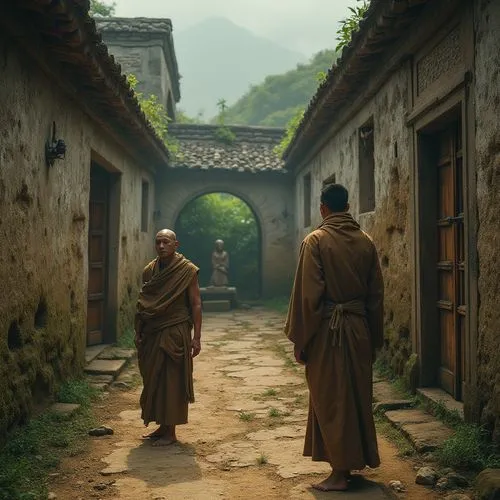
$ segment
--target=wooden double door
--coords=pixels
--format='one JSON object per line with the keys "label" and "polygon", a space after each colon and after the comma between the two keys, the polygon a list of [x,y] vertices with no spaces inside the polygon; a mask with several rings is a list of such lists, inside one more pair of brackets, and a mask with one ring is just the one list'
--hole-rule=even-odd
{"label": "wooden double door", "polygon": [[88,291],[87,314],[87,346],[103,343],[106,336],[106,329],[108,305],[108,277],[109,255],[109,218],[110,196],[110,176],[105,170],[96,165],[92,165],[90,179],[89,222],[88,247]]}
{"label": "wooden double door", "polygon": [[437,218],[436,222],[437,234],[437,294],[438,328],[440,339],[440,365],[438,371],[439,385],[456,399],[461,400],[463,391],[466,369],[466,318],[467,314],[466,287],[466,262],[464,220],[465,205],[464,200],[464,158],[462,144],[462,133],[461,122],[457,120],[435,136],[437,180]]}

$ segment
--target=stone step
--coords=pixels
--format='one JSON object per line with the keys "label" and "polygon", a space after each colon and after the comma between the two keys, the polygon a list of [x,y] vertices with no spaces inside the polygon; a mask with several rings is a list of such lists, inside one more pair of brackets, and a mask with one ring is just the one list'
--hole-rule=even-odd
{"label": "stone step", "polygon": [[85,373],[93,375],[110,375],[114,378],[116,378],[126,365],[127,360],[123,359],[114,360],[102,359],[95,359],[85,367]]}
{"label": "stone step", "polygon": [[407,409],[405,410],[395,410],[386,412],[385,417],[393,426],[401,431],[410,441],[418,452],[421,453],[432,451],[442,445],[444,441],[453,435],[453,430],[441,422],[431,415],[419,409]]}
{"label": "stone step", "polygon": [[97,344],[99,345],[88,346],[85,351],[85,363],[88,364],[99,356],[103,351],[109,347],[110,347],[110,344]]}
{"label": "stone step", "polygon": [[56,403],[51,406],[50,411],[58,415],[69,418],[77,411],[80,409],[80,404],[62,403]]}
{"label": "stone step", "polygon": [[102,360],[116,360],[123,359],[127,360],[132,358],[137,352],[133,349],[128,349],[111,346],[100,353],[97,357],[97,359]]}
{"label": "stone step", "polygon": [[204,300],[203,303],[203,310],[207,312],[227,312],[231,310],[231,302],[228,300]]}
{"label": "stone step", "polygon": [[441,405],[451,414],[455,414],[459,416],[463,421],[464,417],[464,404],[461,402],[456,400],[450,395],[443,390],[439,388],[421,388],[417,389],[417,393],[424,401],[432,403]]}

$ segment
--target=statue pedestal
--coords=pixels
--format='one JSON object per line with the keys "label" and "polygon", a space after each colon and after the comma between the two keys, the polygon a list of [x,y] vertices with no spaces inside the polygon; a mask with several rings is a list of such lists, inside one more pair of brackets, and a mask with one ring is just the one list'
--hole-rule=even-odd
{"label": "statue pedestal", "polygon": [[235,287],[218,286],[220,287],[212,286],[200,288],[203,310],[210,312],[219,312],[228,311],[238,306],[237,295],[237,291]]}

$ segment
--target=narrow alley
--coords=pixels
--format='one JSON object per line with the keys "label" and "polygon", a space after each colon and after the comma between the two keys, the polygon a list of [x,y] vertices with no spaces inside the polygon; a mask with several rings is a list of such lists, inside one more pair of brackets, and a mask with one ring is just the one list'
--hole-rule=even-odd
{"label": "narrow alley", "polygon": [[[60,499],[85,499],[89,498],[144,500],[190,499],[316,499],[344,497],[345,493],[319,493],[309,486],[328,473],[328,466],[301,456],[307,415],[307,391],[302,369],[290,361],[290,344],[282,334],[283,316],[273,312],[257,310],[205,315],[202,352],[195,364],[195,382],[196,402],[191,406],[189,424],[178,428],[179,443],[165,448],[151,446],[151,442],[140,439],[144,432],[138,403],[141,388],[139,383],[131,391],[113,387],[96,409],[100,424],[112,427],[114,435],[94,438],[86,454],[64,460],[59,474],[54,476],[50,489]],[[379,434],[379,445],[383,463],[380,469],[364,472],[354,478],[352,490],[347,494],[349,498],[374,500],[392,498],[385,489],[391,480],[401,480],[407,487],[405,499],[438,499],[437,493],[415,484],[413,463],[398,457],[396,447]],[[118,379],[129,383],[140,380],[135,363],[131,363]]]}

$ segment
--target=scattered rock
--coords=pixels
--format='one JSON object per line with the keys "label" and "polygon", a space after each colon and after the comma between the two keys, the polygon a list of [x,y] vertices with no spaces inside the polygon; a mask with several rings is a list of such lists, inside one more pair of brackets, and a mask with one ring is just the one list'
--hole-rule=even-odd
{"label": "scattered rock", "polygon": [[400,493],[405,491],[405,488],[402,482],[398,480],[393,480],[389,482],[389,487],[395,491]]}
{"label": "scattered rock", "polygon": [[421,467],[417,473],[416,480],[416,484],[431,486],[434,486],[437,480],[438,476],[437,472],[433,468],[429,467]]}
{"label": "scattered rock", "polygon": [[446,477],[441,477],[437,482],[435,486],[437,490],[444,491],[450,489],[452,489],[452,486],[448,478]]}
{"label": "scattered rock", "polygon": [[465,477],[453,471],[448,473],[447,473],[445,477],[447,478],[452,485],[458,487],[465,488],[469,486],[469,480]]}
{"label": "scattered rock", "polygon": [[440,470],[440,475],[442,476],[446,476],[455,472],[452,468],[444,468]]}
{"label": "scattered rock", "polygon": [[53,500],[57,499],[57,495],[53,492],[49,492],[48,495],[47,499],[49,500]]}
{"label": "scattered rock", "polygon": [[68,418],[72,416],[76,412],[80,409],[80,404],[60,403],[56,403],[51,406],[50,411],[58,415],[59,416]]}
{"label": "scattered rock", "polygon": [[113,387],[123,389],[130,389],[130,384],[126,383],[128,382],[121,381],[117,381],[112,384]]}
{"label": "scattered rock", "polygon": [[90,430],[89,433],[90,436],[95,436],[99,437],[107,435],[111,435],[114,434],[114,430],[110,428],[105,426],[101,426]]}
{"label": "scattered rock", "polygon": [[100,484],[94,485],[94,489],[99,490],[97,491],[102,491],[106,489],[107,487],[107,485],[102,483],[98,483]]}
{"label": "scattered rock", "polygon": [[476,488],[479,500],[494,500],[500,498],[500,469],[484,469],[478,476],[476,482]]}

